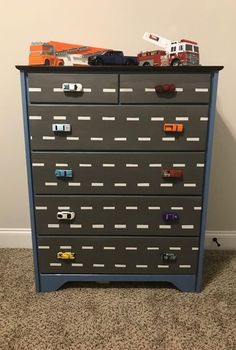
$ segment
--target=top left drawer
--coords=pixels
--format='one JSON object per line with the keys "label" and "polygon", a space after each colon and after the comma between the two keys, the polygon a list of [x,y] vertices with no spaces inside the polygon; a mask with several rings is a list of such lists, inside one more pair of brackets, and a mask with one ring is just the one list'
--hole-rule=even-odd
{"label": "top left drawer", "polygon": [[[76,104],[87,103],[118,103],[118,75],[114,74],[76,74],[54,73],[29,73],[28,78],[29,102],[32,103],[67,103],[71,104],[76,103]],[[77,84],[77,90],[73,91],[73,87]],[[64,87],[70,90],[72,88],[72,91],[65,91]],[[62,84],[67,84],[66,86]],[[71,84],[69,87],[68,84]]]}

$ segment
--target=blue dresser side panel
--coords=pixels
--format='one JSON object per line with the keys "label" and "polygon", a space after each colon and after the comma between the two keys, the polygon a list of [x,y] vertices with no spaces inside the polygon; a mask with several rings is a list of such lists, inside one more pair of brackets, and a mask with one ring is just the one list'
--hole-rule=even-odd
{"label": "blue dresser side panel", "polygon": [[211,81],[211,92],[209,114],[208,139],[207,140],[207,151],[205,157],[205,166],[206,164],[205,172],[203,190],[203,195],[202,212],[200,234],[200,241],[198,263],[198,268],[196,286],[196,291],[200,293],[202,286],[202,275],[204,256],[205,235],[207,215],[208,201],[209,188],[210,176],[211,164],[212,152],[214,129],[215,115],[216,109],[217,89],[218,77],[218,73],[213,73]]}
{"label": "blue dresser side panel", "polygon": [[36,229],[34,209],[35,207],[34,202],[33,181],[31,163],[30,140],[29,128],[28,121],[28,104],[27,81],[27,74],[21,71],[21,85],[22,97],[23,119],[24,130],[25,142],[25,148],[26,158],[27,172],[28,188],[29,202],[30,212],[31,228],[32,234],[31,232],[33,251],[34,269],[35,273],[35,277],[36,291],[41,291],[40,284],[39,270],[38,263],[37,242]]}

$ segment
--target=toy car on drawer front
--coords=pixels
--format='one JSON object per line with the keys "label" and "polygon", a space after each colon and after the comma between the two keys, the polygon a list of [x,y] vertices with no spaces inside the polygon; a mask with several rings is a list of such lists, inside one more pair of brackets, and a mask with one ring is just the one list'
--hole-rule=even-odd
{"label": "toy car on drawer front", "polygon": [[91,65],[138,65],[138,62],[137,57],[133,56],[124,56],[123,52],[121,51],[116,51],[110,50],[101,54],[90,56],[88,59],[88,64]]}

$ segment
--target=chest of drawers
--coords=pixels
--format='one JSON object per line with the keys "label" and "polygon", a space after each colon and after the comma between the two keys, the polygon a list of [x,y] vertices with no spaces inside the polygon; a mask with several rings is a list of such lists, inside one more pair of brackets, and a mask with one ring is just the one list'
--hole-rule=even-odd
{"label": "chest of drawers", "polygon": [[221,67],[42,67],[16,66],[21,72],[22,96],[32,232],[34,261],[37,291],[53,291],[69,281],[161,281],[170,282],[183,291],[200,291],[203,260],[207,202],[218,72]]}

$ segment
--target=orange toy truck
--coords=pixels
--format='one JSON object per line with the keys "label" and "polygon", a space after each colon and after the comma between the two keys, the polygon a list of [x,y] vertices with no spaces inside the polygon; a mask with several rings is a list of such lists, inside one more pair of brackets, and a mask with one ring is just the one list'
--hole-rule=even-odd
{"label": "orange toy truck", "polygon": [[53,66],[57,66],[64,65],[64,63],[63,59],[57,57],[53,46],[47,43],[39,42],[33,42],[30,47],[29,62],[30,65],[40,65]]}

